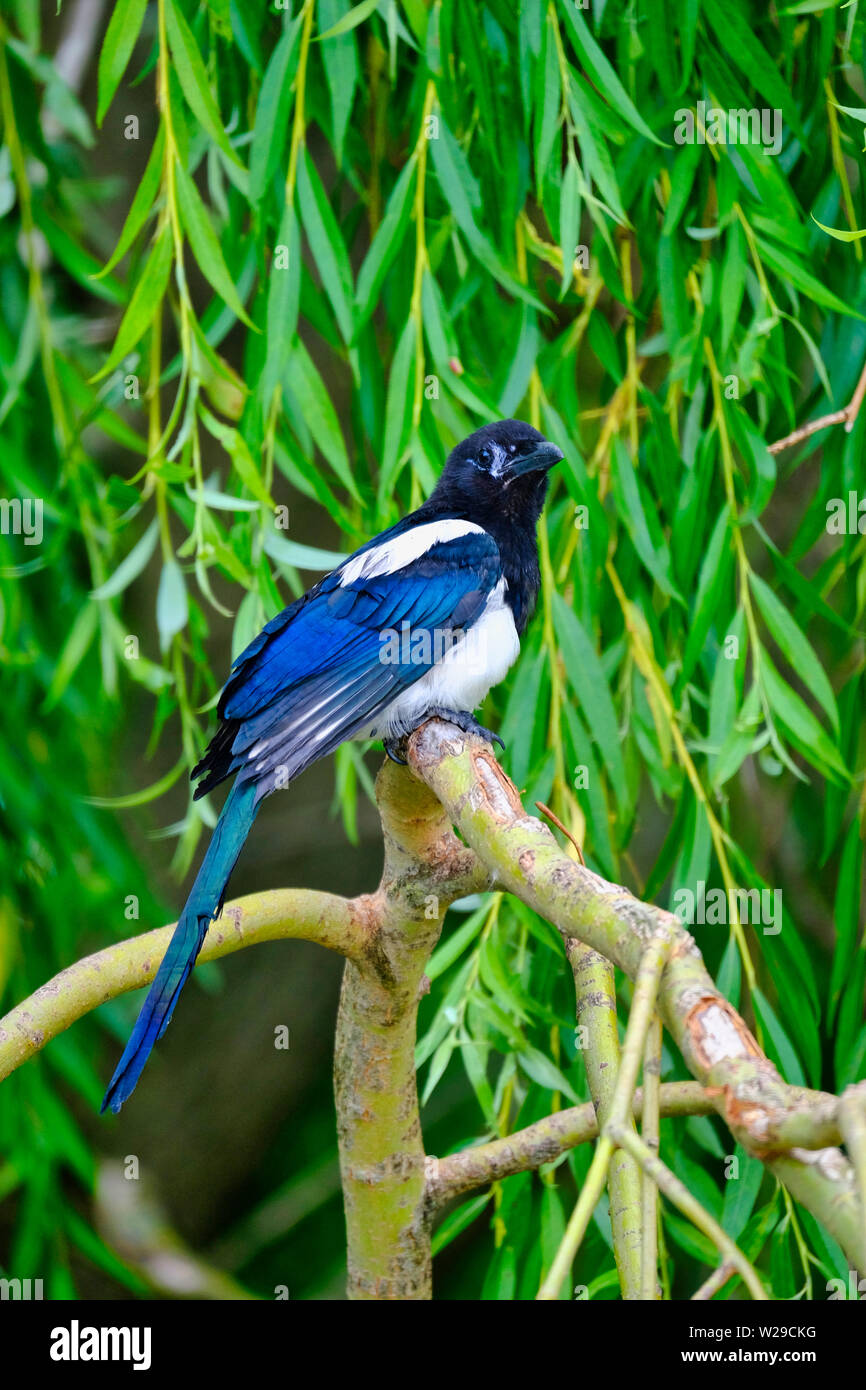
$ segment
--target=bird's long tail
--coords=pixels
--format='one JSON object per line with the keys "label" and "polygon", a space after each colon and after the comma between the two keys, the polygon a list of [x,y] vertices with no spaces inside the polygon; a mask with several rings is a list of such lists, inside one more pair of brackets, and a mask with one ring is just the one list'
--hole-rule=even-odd
{"label": "bird's long tail", "polygon": [[236,782],[226,800],[196,880],[131,1035],[102,1101],[101,1110],[118,1111],[134,1089],[155,1043],[167,1027],[178,999],[203,943],[209,924],[220,911],[229,878],[255,818],[258,807],[255,786]]}

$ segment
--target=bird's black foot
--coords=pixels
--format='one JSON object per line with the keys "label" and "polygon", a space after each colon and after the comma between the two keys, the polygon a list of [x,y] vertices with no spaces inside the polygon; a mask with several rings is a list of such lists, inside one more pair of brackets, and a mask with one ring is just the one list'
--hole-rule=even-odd
{"label": "bird's black foot", "polygon": [[505,750],[505,744],[499,736],[479,723],[469,711],[456,711],[434,706],[425,713],[425,720],[434,717],[438,717],[457,726],[464,732],[478,735],[489,743],[495,743]]}
{"label": "bird's black foot", "polygon": [[384,751],[390,760],[399,765],[403,766],[407,766],[407,760],[399,755],[397,751],[402,745],[402,736],[397,738],[388,738],[383,740]]}

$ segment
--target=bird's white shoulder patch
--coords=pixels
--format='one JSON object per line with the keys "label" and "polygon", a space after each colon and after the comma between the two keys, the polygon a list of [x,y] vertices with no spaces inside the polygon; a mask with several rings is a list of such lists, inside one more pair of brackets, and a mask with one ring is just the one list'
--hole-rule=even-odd
{"label": "bird's white shoulder patch", "polygon": [[339,572],[340,585],[345,586],[356,581],[394,572],[406,567],[429,551],[434,544],[448,542],[468,533],[483,533],[483,528],[465,520],[445,519],[418,526],[390,540],[369,549],[347,561]]}

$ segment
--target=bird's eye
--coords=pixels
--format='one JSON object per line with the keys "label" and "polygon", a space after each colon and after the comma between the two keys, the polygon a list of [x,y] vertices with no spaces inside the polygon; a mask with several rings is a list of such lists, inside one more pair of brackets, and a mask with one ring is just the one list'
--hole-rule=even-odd
{"label": "bird's eye", "polygon": [[491,452],[489,448],[485,447],[479,451],[479,457],[483,463],[488,464],[491,459]]}
{"label": "bird's eye", "polygon": [[512,443],[508,445],[508,452],[512,457],[517,453],[517,447],[516,443]]}

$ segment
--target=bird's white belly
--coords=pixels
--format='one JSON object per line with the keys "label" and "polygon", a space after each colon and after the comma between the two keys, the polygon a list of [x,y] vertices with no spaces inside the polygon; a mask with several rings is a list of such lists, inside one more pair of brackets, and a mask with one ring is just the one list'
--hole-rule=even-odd
{"label": "bird's white belly", "polygon": [[422,721],[426,711],[433,707],[458,711],[472,711],[481,703],[489,690],[503,679],[519,653],[519,640],[510,607],[504,602],[504,579],[491,594],[483,613],[461,641],[450,647],[436,664],[381,712],[357,737],[393,738],[410,731]]}

